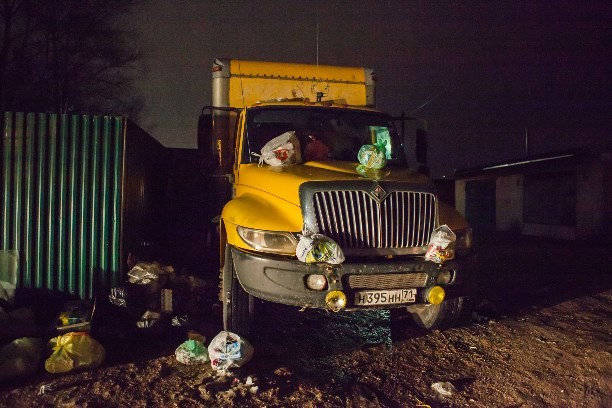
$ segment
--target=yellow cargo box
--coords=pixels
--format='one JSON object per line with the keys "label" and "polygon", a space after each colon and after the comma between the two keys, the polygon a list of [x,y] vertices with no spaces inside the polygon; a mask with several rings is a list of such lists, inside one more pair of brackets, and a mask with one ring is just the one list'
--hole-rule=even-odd
{"label": "yellow cargo box", "polygon": [[333,66],[321,65],[222,59],[216,59],[213,65],[213,106],[242,108],[261,102],[275,100],[308,99],[312,101],[319,99],[354,106],[375,106],[375,75],[372,69],[360,67]]}

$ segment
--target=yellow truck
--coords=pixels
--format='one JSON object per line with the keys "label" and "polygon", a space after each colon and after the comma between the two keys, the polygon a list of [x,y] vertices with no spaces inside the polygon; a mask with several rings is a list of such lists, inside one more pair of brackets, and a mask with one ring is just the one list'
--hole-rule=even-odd
{"label": "yellow truck", "polygon": [[[219,221],[221,297],[224,329],[248,336],[253,326],[260,300],[305,308],[318,308],[336,311],[383,308],[409,313],[417,325],[430,329],[451,325],[457,320],[465,303],[471,278],[472,232],[466,221],[451,207],[439,201],[432,179],[410,168],[406,145],[397,132],[390,116],[375,109],[375,78],[373,70],[366,68],[218,59],[212,65],[212,105],[203,108],[198,127],[198,142],[208,178],[221,181],[211,194],[211,200],[218,200]],[[295,250],[304,234],[317,233],[336,242],[345,257],[342,263],[299,261]],[[425,256],[433,230],[445,223],[456,234],[455,249],[452,257],[441,264],[427,260]],[[291,165],[270,165],[262,160],[262,149],[273,139],[288,132],[294,136],[293,148],[298,157]],[[358,153],[363,145],[384,144],[385,168],[368,171],[359,170]]]}

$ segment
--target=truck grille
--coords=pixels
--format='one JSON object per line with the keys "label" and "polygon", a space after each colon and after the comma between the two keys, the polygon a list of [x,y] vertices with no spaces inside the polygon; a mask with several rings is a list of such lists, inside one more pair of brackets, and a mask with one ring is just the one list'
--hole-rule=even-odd
{"label": "truck grille", "polygon": [[427,245],[436,221],[436,200],[434,194],[426,192],[398,191],[392,191],[380,202],[365,191],[333,190],[335,191],[316,191],[313,196],[313,206],[315,218],[319,228],[319,232],[332,238],[344,249],[391,248],[406,248],[421,247]]}
{"label": "truck grille", "polygon": [[393,274],[361,275],[349,275],[347,278],[348,287],[352,289],[390,289],[425,287],[427,282],[428,276],[426,273],[403,273],[401,274]]}

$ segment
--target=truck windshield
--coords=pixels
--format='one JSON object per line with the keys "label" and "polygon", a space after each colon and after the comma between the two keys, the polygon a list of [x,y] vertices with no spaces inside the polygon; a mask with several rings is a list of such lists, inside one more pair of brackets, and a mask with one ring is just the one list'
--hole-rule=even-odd
{"label": "truck windshield", "polygon": [[337,160],[358,162],[357,153],[364,144],[384,144],[388,164],[407,165],[402,143],[389,117],[383,113],[338,108],[308,107],[268,107],[252,108],[247,111],[246,132],[243,148],[242,163],[255,163],[259,158],[252,153],[260,154],[263,146],[272,139],[288,131],[294,131],[299,141],[304,161],[317,160]]}

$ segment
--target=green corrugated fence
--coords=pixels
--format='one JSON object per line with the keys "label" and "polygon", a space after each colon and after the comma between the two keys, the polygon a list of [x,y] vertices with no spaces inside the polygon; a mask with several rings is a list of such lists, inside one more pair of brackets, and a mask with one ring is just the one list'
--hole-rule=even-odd
{"label": "green corrugated fence", "polygon": [[18,250],[19,256],[18,287],[46,289],[72,293],[82,298],[91,298],[98,288],[106,288],[117,284],[120,278],[123,167],[127,121],[125,117],[4,112],[2,125],[3,133],[0,145],[2,206],[0,217],[0,250]]}

